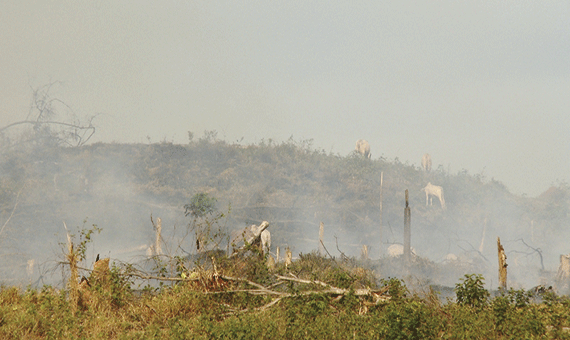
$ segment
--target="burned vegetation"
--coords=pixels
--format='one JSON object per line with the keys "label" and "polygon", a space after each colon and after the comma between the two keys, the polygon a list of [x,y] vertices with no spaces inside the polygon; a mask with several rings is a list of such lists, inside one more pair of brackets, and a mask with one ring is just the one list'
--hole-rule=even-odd
{"label": "burned vegetation", "polygon": [[[263,142],[252,145],[231,144],[217,139],[214,131],[195,141],[192,137],[186,146],[169,143],[146,144],[30,145],[16,149],[3,147],[0,165],[1,222],[0,237],[4,261],[1,268],[4,285],[31,284],[28,294],[2,288],[0,299],[17,310],[28,304],[44,304],[65,318],[80,317],[91,329],[73,327],[50,329],[47,313],[36,315],[37,325],[20,329],[2,308],[0,318],[0,333],[14,339],[24,335],[70,337],[128,334],[136,336],[172,336],[177,328],[184,336],[263,338],[264,331],[284,338],[317,337],[336,333],[338,337],[387,338],[405,331],[412,339],[472,332],[454,318],[468,308],[482,309],[481,334],[519,334],[542,335],[564,331],[567,321],[547,319],[549,314],[568,302],[557,294],[566,293],[570,274],[561,263],[569,249],[561,240],[567,239],[569,218],[569,187],[562,182],[535,199],[513,195],[498,181],[464,171],[452,175],[441,166],[425,171],[418,166],[384,158],[368,159],[354,152],[345,157],[312,148],[311,141]],[[501,237],[509,272],[502,300],[482,294],[479,277],[467,276],[461,286],[454,286],[467,274],[482,274],[491,289],[499,286],[497,270],[497,237]],[[426,204],[426,186],[432,182],[445,192],[445,204]],[[539,285],[545,287],[539,304],[528,304],[520,290]],[[520,329],[511,328],[501,316],[524,317]],[[394,315],[410,317],[410,323],[395,323]],[[105,329],[94,322],[102,316],[109,321]],[[256,326],[245,330],[237,326],[245,321]],[[64,228],[62,222],[78,228],[76,232]],[[461,303],[455,304],[457,288],[461,293]],[[127,320],[122,325],[111,320]]]}

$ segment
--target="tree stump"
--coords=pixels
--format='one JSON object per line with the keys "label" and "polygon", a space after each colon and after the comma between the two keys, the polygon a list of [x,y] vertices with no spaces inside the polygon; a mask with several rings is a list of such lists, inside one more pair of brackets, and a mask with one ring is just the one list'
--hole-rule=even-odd
{"label": "tree stump", "polygon": [[404,261],[406,265],[409,265],[411,258],[411,213],[409,205],[409,196],[407,188],[405,191],[405,199],[404,222],[404,247],[403,251],[404,255]]}
{"label": "tree stump", "polygon": [[504,251],[504,249],[500,242],[500,238],[499,237],[497,238],[498,252],[499,276],[499,289],[505,290],[506,292],[507,286],[507,265],[506,261],[507,257]]}
{"label": "tree stump", "polygon": [[367,245],[363,245],[361,251],[361,259],[364,260],[368,260],[369,256],[368,248]]}
{"label": "tree stump", "polygon": [[291,248],[287,248],[286,250],[285,265],[287,269],[290,264],[291,266],[292,260],[292,253],[290,249]]}
{"label": "tree stump", "polygon": [[556,277],[556,285],[558,289],[561,294],[565,294],[569,290],[570,268],[570,254],[560,255],[560,263]]}

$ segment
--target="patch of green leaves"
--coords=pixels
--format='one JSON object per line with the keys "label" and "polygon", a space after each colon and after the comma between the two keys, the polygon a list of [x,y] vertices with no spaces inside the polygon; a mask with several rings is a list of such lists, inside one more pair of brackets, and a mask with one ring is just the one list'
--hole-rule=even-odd
{"label": "patch of green leaves", "polygon": [[480,274],[465,274],[464,278],[461,279],[461,282],[456,284],[455,289],[456,294],[457,298],[457,302],[461,305],[468,305],[472,307],[482,307],[486,305],[490,294],[484,287],[484,277]]}

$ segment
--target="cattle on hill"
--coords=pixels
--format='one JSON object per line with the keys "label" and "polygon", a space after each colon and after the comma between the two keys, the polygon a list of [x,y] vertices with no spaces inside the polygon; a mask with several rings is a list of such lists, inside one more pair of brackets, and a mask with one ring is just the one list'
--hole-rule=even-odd
{"label": "cattle on hill", "polygon": [[360,154],[366,158],[370,159],[371,158],[370,147],[369,143],[365,140],[361,139],[358,139],[356,143],[355,151]]}
{"label": "cattle on hill", "polygon": [[435,186],[428,182],[428,184],[421,190],[425,191],[426,195],[426,206],[431,205],[432,205],[433,196],[437,197],[439,199],[442,209],[445,210],[446,208],[443,192],[443,190],[441,186]]}
{"label": "cattle on hill", "polygon": [[432,167],[432,163],[431,156],[427,153],[423,155],[421,161],[421,165],[425,172],[430,172]]}

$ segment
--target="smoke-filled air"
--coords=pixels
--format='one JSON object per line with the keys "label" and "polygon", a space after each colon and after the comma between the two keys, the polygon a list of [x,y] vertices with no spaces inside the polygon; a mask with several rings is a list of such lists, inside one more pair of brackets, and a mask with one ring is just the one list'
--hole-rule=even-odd
{"label": "smoke-filled air", "polygon": [[63,286],[68,278],[66,256],[74,244],[83,268],[90,269],[97,258],[107,258],[117,266],[134,265],[140,278],[165,275],[157,259],[176,259],[179,265],[199,265],[202,252],[231,254],[259,238],[262,250],[276,263],[297,259],[310,253],[370,269],[377,281],[391,277],[450,288],[466,274],[483,274],[488,289],[499,287],[500,246],[506,255],[508,287],[528,289],[538,285],[551,285],[560,293],[569,293],[570,254],[570,137],[570,4],[566,1],[538,2],[532,1],[344,2],[287,1],[253,2],[139,1],[131,3],[103,0],[72,3],[61,1],[6,1],[0,8],[0,285]]}

